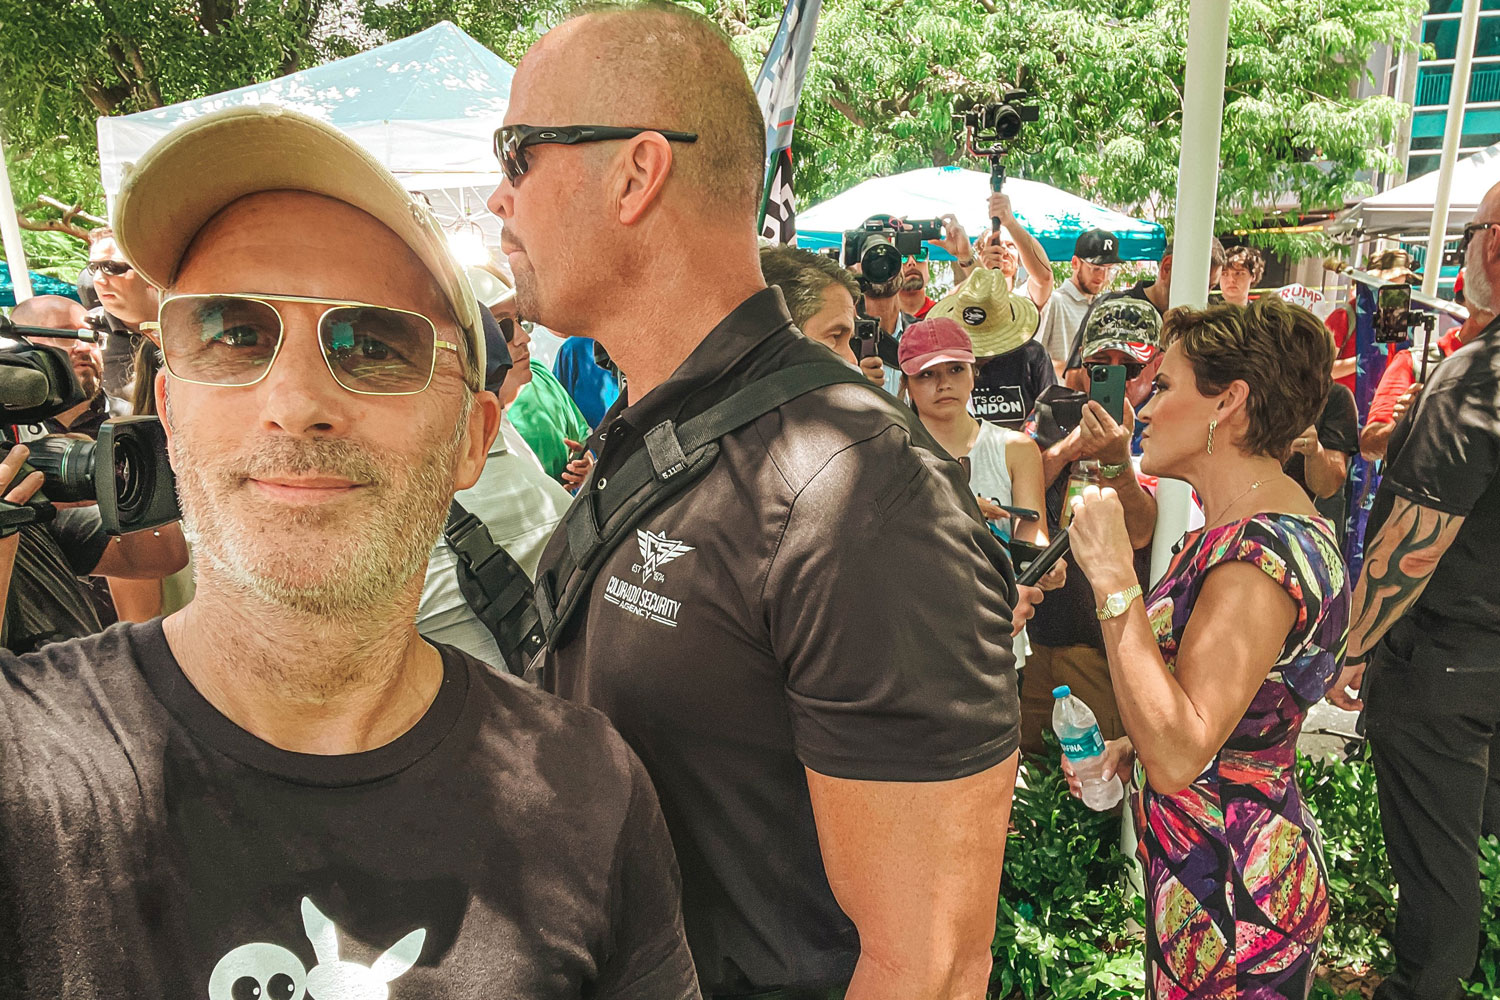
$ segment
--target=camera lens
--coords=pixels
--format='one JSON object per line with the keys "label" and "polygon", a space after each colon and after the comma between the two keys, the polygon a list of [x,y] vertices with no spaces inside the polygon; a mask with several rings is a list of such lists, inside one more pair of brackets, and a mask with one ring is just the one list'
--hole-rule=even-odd
{"label": "camera lens", "polygon": [[861,271],[872,283],[879,284],[890,280],[900,273],[902,258],[896,247],[888,240],[872,237],[867,243],[861,258]]}
{"label": "camera lens", "polygon": [[93,481],[95,442],[56,436],[49,436],[39,440],[27,442],[30,452],[29,464],[46,476],[42,491],[48,500],[59,502],[91,501],[96,499]]}
{"label": "camera lens", "polygon": [[149,466],[137,440],[131,437],[124,437],[116,440],[113,458],[117,507],[122,520],[128,520],[138,515],[149,499],[150,488],[144,473]]}

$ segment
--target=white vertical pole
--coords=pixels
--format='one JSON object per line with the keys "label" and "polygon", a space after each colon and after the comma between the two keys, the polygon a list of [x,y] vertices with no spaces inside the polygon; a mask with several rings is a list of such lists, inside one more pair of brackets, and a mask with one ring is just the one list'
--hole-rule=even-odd
{"label": "white vertical pole", "polygon": [[[1211,243],[1216,212],[1227,51],[1229,0],[1192,0],[1190,5],[1181,142],[1169,305],[1204,307],[1208,300]],[[1162,479],[1157,494],[1158,515],[1151,562],[1152,580],[1160,580],[1171,562],[1172,548],[1188,528],[1192,492],[1185,482]]]}
{"label": "white vertical pole", "polygon": [[[1415,105],[1416,84],[1419,73],[1419,51],[1414,47],[1401,52],[1394,97],[1409,107]],[[1392,156],[1398,164],[1396,173],[1387,177],[1382,191],[1406,182],[1411,141],[1414,124],[1414,115],[1410,115],[1399,126]],[[1420,44],[1423,22],[1419,16],[1413,25],[1409,40],[1413,46]]]}
{"label": "white vertical pole", "polygon": [[1423,274],[1422,293],[1430,297],[1435,295],[1441,269],[1442,248],[1446,235],[1453,174],[1463,129],[1463,120],[1467,100],[1480,4],[1479,0],[1464,0],[1457,43],[1456,56],[1442,146],[1438,182]]}
{"label": "white vertical pole", "polygon": [[33,296],[26,259],[21,239],[21,233],[4,154],[3,143],[0,143],[0,233],[13,285],[15,301],[19,303]]}

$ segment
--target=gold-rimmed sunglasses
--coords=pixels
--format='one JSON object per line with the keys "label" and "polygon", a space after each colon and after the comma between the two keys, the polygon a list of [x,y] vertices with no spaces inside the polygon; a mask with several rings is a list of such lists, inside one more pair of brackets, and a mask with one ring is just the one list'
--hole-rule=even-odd
{"label": "gold-rimmed sunglasses", "polygon": [[275,294],[240,293],[174,294],[161,300],[157,323],[142,323],[142,331],[157,333],[165,367],[173,378],[200,385],[247,388],[265,378],[278,356],[285,338],[285,321],[275,302],[326,305],[316,326],[322,355],[335,382],[352,392],[373,395],[408,395],[422,392],[431,384],[438,348],[459,352],[459,345],[440,339],[433,320],[417,312],[362,302]]}

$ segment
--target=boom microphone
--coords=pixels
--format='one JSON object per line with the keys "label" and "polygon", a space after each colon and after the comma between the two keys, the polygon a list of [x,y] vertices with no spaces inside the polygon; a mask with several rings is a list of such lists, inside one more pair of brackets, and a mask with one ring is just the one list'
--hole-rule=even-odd
{"label": "boom microphone", "polygon": [[26,409],[40,406],[47,400],[51,384],[43,372],[29,368],[0,364],[0,406],[7,410]]}

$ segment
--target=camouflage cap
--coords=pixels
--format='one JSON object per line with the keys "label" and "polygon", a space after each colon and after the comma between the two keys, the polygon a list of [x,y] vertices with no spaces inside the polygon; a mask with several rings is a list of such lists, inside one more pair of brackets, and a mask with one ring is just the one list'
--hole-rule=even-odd
{"label": "camouflage cap", "polygon": [[1106,350],[1119,350],[1144,363],[1150,361],[1161,348],[1162,321],[1161,316],[1150,302],[1133,297],[1124,296],[1098,301],[1088,314],[1082,333],[1080,357],[1085,360]]}

